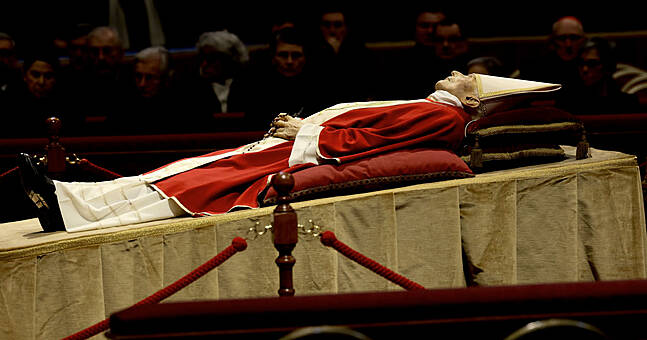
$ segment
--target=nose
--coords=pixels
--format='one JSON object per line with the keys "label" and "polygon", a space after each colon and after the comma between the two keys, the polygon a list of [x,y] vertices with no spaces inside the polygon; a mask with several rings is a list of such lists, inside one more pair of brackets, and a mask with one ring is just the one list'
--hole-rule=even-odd
{"label": "nose", "polygon": [[37,78],[37,82],[39,85],[43,85],[45,81],[44,76],[45,75],[41,75]]}
{"label": "nose", "polygon": [[462,75],[460,72],[456,71],[452,71],[451,74],[453,76],[458,76]]}

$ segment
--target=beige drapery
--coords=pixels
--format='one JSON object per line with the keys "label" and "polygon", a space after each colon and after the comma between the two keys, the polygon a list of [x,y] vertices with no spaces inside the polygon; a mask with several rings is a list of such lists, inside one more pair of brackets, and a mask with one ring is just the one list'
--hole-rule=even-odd
{"label": "beige drapery", "polygon": [[[370,193],[323,199],[293,204],[299,215],[299,223],[308,226],[310,221],[336,233],[338,239],[357,250],[427,288],[465,287],[466,283],[462,252],[474,269],[466,278],[478,285],[502,285],[646,278],[645,220],[639,172],[634,156],[594,149],[591,159],[576,161],[573,157],[561,162],[482,174],[472,178],[424,184]],[[127,307],[173,282],[227,247],[235,236],[245,236],[250,227],[270,225],[272,207],[203,218],[179,218],[166,221],[77,233],[42,233],[35,219],[0,225],[0,338],[23,339],[48,339],[64,337],[102,320],[113,312]],[[249,248],[172,297],[168,301],[277,296],[278,276],[274,260],[277,255],[268,234],[249,242]],[[302,235],[294,252],[297,262],[294,268],[296,295],[389,290],[401,289],[322,245],[317,239]],[[574,155],[574,148],[564,147],[569,155]]]}

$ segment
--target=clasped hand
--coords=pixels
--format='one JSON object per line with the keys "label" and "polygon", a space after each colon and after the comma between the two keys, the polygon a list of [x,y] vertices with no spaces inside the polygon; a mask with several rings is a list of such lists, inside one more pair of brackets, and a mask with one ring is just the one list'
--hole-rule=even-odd
{"label": "clasped hand", "polygon": [[298,132],[303,125],[304,124],[301,119],[290,116],[284,113],[280,113],[272,122],[271,127],[267,134],[267,135],[288,140],[294,140]]}

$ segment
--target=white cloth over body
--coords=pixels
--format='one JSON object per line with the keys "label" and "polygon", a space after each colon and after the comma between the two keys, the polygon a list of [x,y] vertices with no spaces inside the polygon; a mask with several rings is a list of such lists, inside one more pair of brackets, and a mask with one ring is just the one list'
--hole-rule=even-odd
{"label": "white cloth over body", "polygon": [[165,199],[139,176],[134,177],[124,177],[112,181],[100,182],[64,182],[54,181],[56,193],[67,232],[73,232],[103,228],[169,218],[186,214],[173,200]]}
{"label": "white cloth over body", "polygon": [[[170,164],[160,169],[143,175],[119,178],[111,181],[97,182],[66,182],[54,181],[57,196],[66,231],[74,232],[104,228],[171,218],[187,214],[180,203],[159,193],[151,183],[178,173],[238,154],[261,151],[286,141],[278,138],[269,138],[256,143],[252,143],[229,152],[207,157],[196,157],[184,159]],[[318,138],[322,123],[339,115],[362,106],[389,106],[413,101],[386,101],[382,102],[350,103],[336,105],[304,119],[304,125],[297,134],[289,160],[289,166],[306,163],[319,164]],[[455,106],[463,107],[458,99],[446,91],[437,91],[428,97],[434,101]]]}

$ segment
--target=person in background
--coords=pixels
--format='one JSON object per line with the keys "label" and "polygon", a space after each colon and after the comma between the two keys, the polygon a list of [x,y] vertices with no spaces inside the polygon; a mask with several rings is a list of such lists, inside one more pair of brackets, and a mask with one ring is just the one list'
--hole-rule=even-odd
{"label": "person in background", "polygon": [[324,13],[321,15],[320,28],[322,36],[325,41],[336,55],[340,53],[341,45],[345,42],[348,35],[348,28],[345,14],[341,11],[330,11]]}
{"label": "person in background", "polygon": [[23,66],[23,82],[17,91],[13,95],[14,104],[8,110],[13,117],[5,123],[3,136],[20,138],[29,137],[47,137],[46,119],[53,116],[61,117],[60,104],[57,85],[59,62],[57,55],[51,50],[41,49],[37,51],[31,51],[24,59]]}
{"label": "person in background", "polygon": [[213,119],[221,113],[243,113],[247,111],[250,101],[248,75],[249,54],[247,48],[237,35],[224,30],[220,31],[206,32],[200,35],[196,45],[197,50],[196,63],[194,70],[180,80],[179,88],[182,96],[187,103],[191,103],[190,109],[187,111],[194,123],[192,124],[196,130],[213,131],[214,128],[221,128],[227,130],[239,128],[235,126],[214,126]]}
{"label": "person in background", "polygon": [[97,79],[112,80],[118,79],[122,75],[124,64],[123,65],[124,50],[120,39],[115,29],[103,26],[94,29],[88,34],[87,43],[87,47],[89,58],[89,66],[92,73]]}
{"label": "person in background", "polygon": [[481,57],[478,57],[471,60],[467,63],[467,73],[469,74],[476,73],[488,75],[507,77],[508,75],[504,68],[503,64],[498,58],[490,56],[485,56]]}
{"label": "person in background", "polygon": [[567,93],[558,100],[557,105],[574,114],[605,114],[638,112],[641,108],[638,97],[621,91],[613,76],[617,66],[613,45],[607,39],[594,37],[590,39],[579,49],[580,53],[577,60],[579,78],[572,84]]}
{"label": "person in background", "polygon": [[89,59],[87,46],[88,40],[88,35],[92,29],[92,26],[88,24],[79,24],[74,26],[69,35],[66,44],[67,55],[69,59],[67,67],[67,71],[71,73],[81,73],[86,71],[88,67]]}
{"label": "person in background", "polygon": [[[36,101],[47,101],[52,100],[55,96],[57,80],[58,58],[54,55],[48,55],[44,52],[43,54],[25,58],[23,65],[23,78],[26,90],[31,98]],[[40,113],[46,113],[48,110],[48,105],[41,105],[38,111]]]}
{"label": "person in background", "polygon": [[583,24],[578,18],[571,16],[567,16],[558,19],[553,23],[551,32],[548,38],[547,47],[543,53],[524,62],[520,69],[520,78],[558,83],[563,85],[563,90],[558,96],[567,96],[573,84],[579,81],[578,58],[580,54],[580,50],[586,41],[586,36]]}
{"label": "person in background", "polygon": [[415,43],[420,46],[432,48],[435,46],[435,35],[438,24],[446,18],[446,14],[440,8],[431,8],[420,11],[417,15],[415,25]]}
{"label": "person in background", "polygon": [[251,113],[254,121],[261,130],[269,126],[273,118],[279,113],[298,114],[303,118],[324,108],[316,97],[320,94],[315,90],[317,81],[310,69],[310,58],[306,44],[306,38],[303,32],[293,27],[286,27],[275,32],[274,38],[270,43],[268,59],[265,64],[265,68],[261,69],[256,73],[255,100],[256,104]]}
{"label": "person in background", "polygon": [[470,47],[462,27],[457,20],[448,17],[437,24],[434,36],[434,43],[436,59],[435,61],[437,69],[441,74],[448,74],[453,70],[457,70],[466,73],[466,65],[471,58],[470,53]]}
{"label": "person in background", "polygon": [[19,62],[18,61],[16,51],[16,44],[13,38],[8,34],[0,32],[0,102],[5,108],[11,100],[12,94],[14,90],[18,90],[19,84],[21,83]]}
{"label": "person in background", "polygon": [[264,73],[269,66],[268,64],[273,57],[272,45],[275,40],[277,32],[284,29],[296,29],[303,32],[303,25],[299,19],[299,14],[294,12],[294,8],[288,8],[280,7],[275,9],[268,17],[268,24],[264,34],[266,46],[249,51],[249,56],[250,60],[249,65],[249,70],[250,74]]}
{"label": "person in background", "polygon": [[87,40],[88,65],[87,71],[82,73],[74,82],[66,81],[65,92],[65,102],[68,119],[63,124],[72,127],[66,131],[75,135],[114,134],[114,130],[109,127],[112,121],[120,120],[119,115],[127,115],[125,99],[127,94],[127,66],[124,61],[124,52],[121,41],[115,29],[107,26],[101,26],[93,29],[88,35]]}
{"label": "person in background", "polygon": [[467,73],[467,63],[470,59],[469,54],[469,46],[461,26],[446,9],[436,6],[419,8],[415,17],[415,28],[414,33],[415,43],[413,47],[404,49],[390,58],[389,66],[387,92],[381,95],[385,98],[390,97],[394,98],[407,99],[419,98],[430,91],[428,79],[437,79],[450,72],[456,70]]}
{"label": "person in background", "polygon": [[321,11],[319,18],[319,35],[313,44],[314,48],[310,64],[321,77],[321,93],[329,94],[328,98],[321,98],[327,106],[335,103],[368,100],[374,97],[376,82],[374,77],[376,66],[375,56],[365,45],[360,38],[355,26],[351,25],[350,15],[342,8],[333,7]]}
{"label": "person in background", "polygon": [[159,46],[152,46],[144,49],[135,54],[131,82],[129,88],[128,105],[125,109],[132,114],[122,116],[117,123],[119,129],[132,134],[181,132],[180,120],[172,118],[178,116],[177,99],[172,87],[172,77],[171,56],[166,48]]}
{"label": "person in background", "polygon": [[137,95],[143,98],[150,99],[156,98],[163,94],[169,84],[170,78],[170,55],[166,48],[159,46],[145,48],[134,56],[134,76],[135,88]]}
{"label": "person in background", "polygon": [[581,48],[586,40],[586,38],[582,23],[575,17],[569,17],[571,16],[561,18],[554,23],[550,37],[550,47],[561,60],[565,62],[573,61],[577,59]]}
{"label": "person in background", "polygon": [[[61,63],[57,77],[57,87],[61,89],[60,94],[68,97],[71,103],[75,103],[75,96],[72,94],[78,91],[82,84],[88,84],[89,76],[89,62],[90,58],[88,54],[88,34],[92,31],[93,27],[88,24],[77,24],[72,27],[62,39],[66,39],[61,44],[65,49],[65,54],[68,58],[66,63]],[[73,108],[75,106],[69,105]]]}

